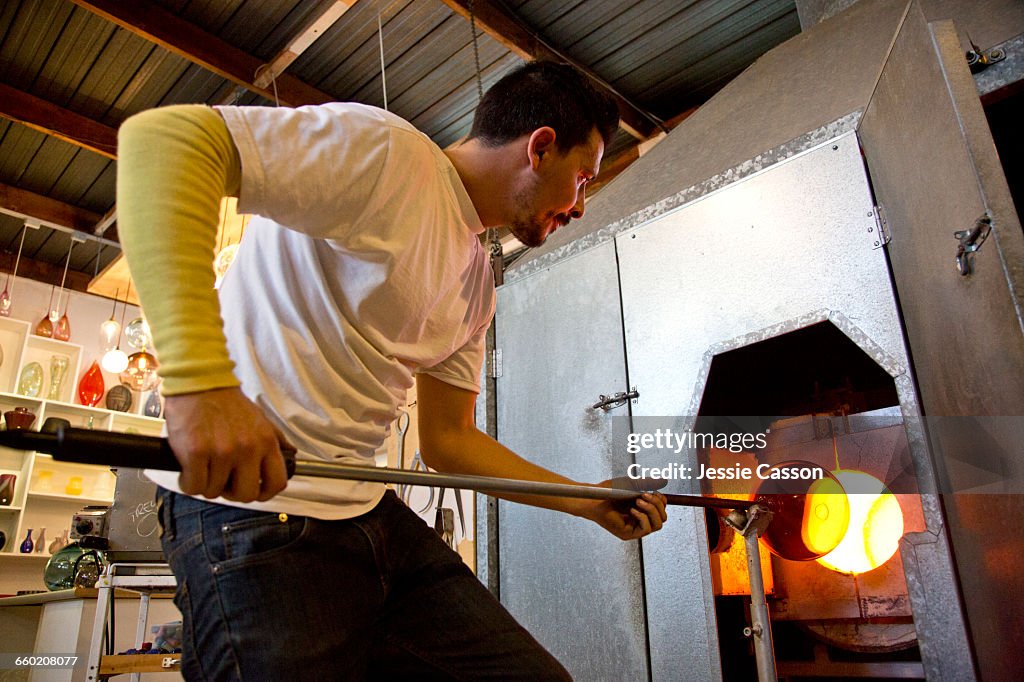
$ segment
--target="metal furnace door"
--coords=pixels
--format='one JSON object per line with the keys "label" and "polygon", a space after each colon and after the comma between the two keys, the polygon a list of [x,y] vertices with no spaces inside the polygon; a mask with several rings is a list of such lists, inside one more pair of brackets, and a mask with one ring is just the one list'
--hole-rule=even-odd
{"label": "metal furnace door", "polygon": [[[524,457],[580,482],[598,482],[625,473],[624,453],[612,452],[612,419],[628,419],[627,405],[606,413],[590,408],[600,395],[627,390],[615,249],[611,242],[498,289],[495,343],[502,353],[502,375],[496,382],[498,440]],[[640,543],[622,542],[594,524],[562,513],[501,501],[498,512],[500,601],[579,680],[648,680],[647,634]]]}
{"label": "metal furnace door", "polygon": [[[943,499],[977,663],[983,679],[1017,679],[1024,654],[1024,613],[1008,595],[1024,593],[1024,577],[1015,558],[1024,555],[1024,438],[1020,418],[1008,419],[1004,415],[1024,415],[1024,341],[1021,312],[1024,283],[1024,238],[976,91],[952,22],[928,24],[915,1],[900,31],[858,129],[877,200],[883,208],[892,236],[888,251],[925,416],[971,415],[981,418],[945,420],[950,428],[929,429],[941,484],[948,490],[964,491],[982,470],[994,484],[986,494],[945,495]],[[991,220],[991,233],[976,252],[967,254],[971,273],[962,275],[956,265],[957,231],[971,231],[983,216]]]}

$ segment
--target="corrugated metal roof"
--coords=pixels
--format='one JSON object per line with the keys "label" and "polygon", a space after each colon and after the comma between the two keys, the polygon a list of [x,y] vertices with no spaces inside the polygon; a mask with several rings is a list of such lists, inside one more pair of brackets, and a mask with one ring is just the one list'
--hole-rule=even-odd
{"label": "corrugated metal roof", "polygon": [[[794,0],[584,0],[567,2],[508,0],[503,6],[552,47],[590,69],[623,96],[664,120],[704,100],[768,49],[799,32]],[[274,104],[205,69],[66,0],[10,0],[0,5],[0,82],[114,129],[131,114],[159,105],[195,102],[216,103],[232,96],[237,104]],[[444,147],[467,133],[478,97],[476,57],[468,21],[439,0],[359,0],[287,69],[287,73],[338,99],[383,105],[377,17],[381,22],[389,108],[413,123]],[[21,125],[0,118],[0,182],[100,214],[114,207],[116,161]],[[334,0],[157,0],[152,2],[263,62],[273,59],[306,24]],[[522,59],[478,27],[478,55],[485,88],[520,63]],[[45,228],[26,237],[26,255],[62,267],[70,238]],[[16,249],[22,220],[0,214],[0,250]],[[90,274],[97,264],[94,246],[75,254],[71,267]],[[621,130],[605,153],[608,159],[636,142]],[[113,256],[113,248],[99,258],[102,267]]]}

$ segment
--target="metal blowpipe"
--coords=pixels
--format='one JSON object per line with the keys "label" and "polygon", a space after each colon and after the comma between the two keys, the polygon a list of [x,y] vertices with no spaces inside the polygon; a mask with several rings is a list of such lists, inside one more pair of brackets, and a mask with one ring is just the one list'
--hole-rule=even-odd
{"label": "metal blowpipe", "polygon": [[[296,461],[294,452],[284,452],[288,474],[338,479],[474,490],[485,494],[511,493],[606,500],[633,500],[643,492],[663,486],[666,481],[621,479],[623,487],[596,487],[461,474],[449,474],[335,464],[324,462]],[[166,438],[59,426],[51,433],[22,430],[0,431],[0,446],[49,453],[55,460],[118,467],[143,468],[180,471],[180,466]],[[748,509],[754,502],[692,495],[665,494],[668,504],[729,509]]]}

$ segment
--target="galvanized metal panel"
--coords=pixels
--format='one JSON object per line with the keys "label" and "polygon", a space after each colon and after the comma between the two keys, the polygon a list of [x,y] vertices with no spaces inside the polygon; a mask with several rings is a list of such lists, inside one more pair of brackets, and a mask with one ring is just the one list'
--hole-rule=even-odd
{"label": "galvanized metal panel", "polygon": [[644,210],[667,197],[742,164],[762,163],[759,155],[782,146],[807,133],[839,121],[865,108],[905,9],[903,0],[863,0],[837,20],[823,23],[768,52],[672,132],[668,137],[627,169],[588,203],[586,216],[554,234],[545,245],[528,253],[521,265],[555,251],[577,239]]}
{"label": "galvanized metal panel", "polygon": [[[915,3],[894,47],[860,127],[874,188],[887,213],[893,237],[889,249],[925,414],[938,415],[1020,415],[1024,399],[1024,337],[1022,333],[1021,300],[1024,289],[1024,239],[970,75],[965,67],[954,27],[947,23],[930,31],[922,11]],[[1024,616],[1004,595],[1024,591],[1024,578],[1011,561],[991,561],[993,542],[1008,556],[1024,555],[1024,499],[1019,494],[1024,484],[1024,458],[1019,431],[986,434],[1002,458],[1007,495],[957,495],[944,498],[979,670],[986,679],[1011,679],[1020,668],[1024,655]],[[954,269],[955,230],[971,229],[985,210],[993,217],[992,234],[974,258],[974,272],[965,278]],[[964,450],[948,433],[932,433],[933,446],[945,456],[937,465],[955,489],[960,481],[957,465],[994,452],[989,448]]]}
{"label": "galvanized metal panel", "polygon": [[[612,451],[612,414],[626,414],[625,408],[607,413],[590,409],[597,396],[626,389],[614,246],[610,243],[553,268],[499,289],[496,319],[497,344],[503,354],[503,375],[497,382],[497,428],[500,441],[530,459],[579,481],[597,482],[625,472],[625,453]],[[647,680],[644,601],[639,543],[624,543],[589,521],[547,510],[501,502],[499,509],[500,590],[502,603],[580,680]],[[663,589],[677,587],[674,578]]]}
{"label": "galvanized metal panel", "polygon": [[[778,164],[618,237],[629,375],[641,394],[634,415],[687,419],[696,415],[713,352],[740,337],[748,344],[789,331],[806,317],[806,325],[827,317],[829,311],[839,311],[890,356],[900,361],[905,358],[895,300],[888,288],[885,256],[874,248],[872,202],[855,137],[849,133],[821,147]],[[694,631],[710,642],[716,642],[713,603],[699,604],[710,597],[706,541],[671,526],[653,540],[663,549],[645,554],[645,575],[648,585],[671,585],[671,596],[649,588],[652,656],[655,677],[695,666],[707,671],[709,664],[698,647],[685,644]],[[702,569],[688,582],[672,581],[681,553]],[[690,614],[671,602],[681,593],[690,595]],[[655,460],[655,454],[637,462],[653,466],[670,464]]]}

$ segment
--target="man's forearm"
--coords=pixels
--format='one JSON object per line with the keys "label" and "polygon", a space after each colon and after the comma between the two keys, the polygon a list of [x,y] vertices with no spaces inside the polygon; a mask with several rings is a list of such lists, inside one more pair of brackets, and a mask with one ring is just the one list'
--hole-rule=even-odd
{"label": "man's forearm", "polygon": [[238,186],[238,156],[221,116],[206,106],[183,106],[149,110],[127,120],[119,130],[118,196],[118,230],[142,306],[152,327],[155,346],[160,356],[165,393],[169,395],[237,385],[222,328],[212,263],[221,198]]}
{"label": "man's forearm", "polygon": [[[421,450],[426,464],[441,472],[467,474],[556,483],[575,484],[579,483],[526,460],[478,429],[472,428],[431,438],[434,442],[421,442]],[[580,516],[584,509],[592,507],[592,503],[584,500],[548,496],[501,493],[494,496],[511,501],[555,510]]]}

